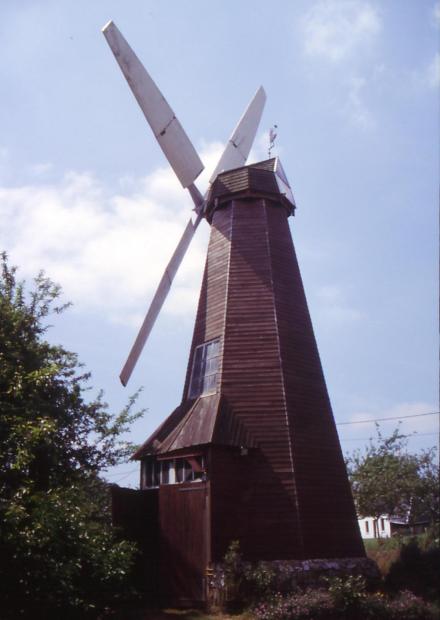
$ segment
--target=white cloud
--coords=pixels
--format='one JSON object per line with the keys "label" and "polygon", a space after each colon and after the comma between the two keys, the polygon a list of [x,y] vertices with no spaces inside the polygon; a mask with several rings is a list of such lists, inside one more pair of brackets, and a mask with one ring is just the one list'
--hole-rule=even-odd
{"label": "white cloud", "polygon": [[349,87],[347,102],[343,110],[347,115],[352,124],[366,130],[371,129],[374,125],[373,118],[364,101],[362,94],[366,81],[364,78],[354,77],[349,82],[350,86]]}
{"label": "white cloud", "polygon": [[440,2],[436,2],[432,9],[432,20],[435,26],[440,27]]}
{"label": "white cloud", "polygon": [[440,85],[440,53],[437,52],[432,60],[429,64],[426,70],[426,81],[428,85],[432,88],[438,88]]}
{"label": "white cloud", "polygon": [[45,175],[52,170],[53,166],[50,162],[44,162],[46,163],[41,163],[35,164],[30,167],[30,173],[31,175],[36,177],[40,177]]}
{"label": "white cloud", "polygon": [[307,55],[337,63],[350,57],[364,47],[370,44],[381,28],[381,20],[377,11],[370,3],[359,0],[322,0],[311,7],[302,20],[304,50]]}
{"label": "white cloud", "polygon": [[426,62],[425,65],[413,70],[410,75],[413,87],[418,91],[424,92],[428,89],[438,90],[440,83],[440,53],[436,52],[429,62]]}
{"label": "white cloud", "polygon": [[[32,278],[40,269],[44,269],[49,277],[62,285],[67,299],[71,299],[79,310],[97,312],[110,321],[138,324],[191,214],[193,205],[170,169],[159,169],[142,179],[125,178],[120,181],[118,194],[110,195],[103,182],[88,173],[70,172],[55,184],[34,183],[19,187],[0,187],[0,220],[5,223],[0,234],[0,247],[9,251],[11,263],[19,265],[21,277]],[[195,310],[203,267],[208,228],[202,223],[183,262],[171,294],[164,307],[165,312],[181,316]],[[217,161],[221,145],[207,145],[201,155],[208,168],[203,174],[206,179]],[[203,190],[203,177],[199,185]]]}

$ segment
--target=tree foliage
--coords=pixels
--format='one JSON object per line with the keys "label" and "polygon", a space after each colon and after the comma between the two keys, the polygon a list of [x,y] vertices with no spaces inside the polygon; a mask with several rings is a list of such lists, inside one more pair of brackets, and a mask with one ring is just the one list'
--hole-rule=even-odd
{"label": "tree foliage", "polygon": [[372,516],[377,519],[383,514],[395,515],[407,519],[410,524],[422,517],[428,517],[432,523],[439,519],[438,487],[439,483],[439,469],[435,459],[435,448],[417,453],[408,453],[407,448],[407,438],[396,429],[389,437],[384,437],[377,426],[377,442],[371,440],[369,445],[364,452],[356,451],[347,459],[347,468],[357,509],[362,516]]}
{"label": "tree foliage", "polygon": [[110,522],[107,488],[98,475],[101,470],[124,460],[134,448],[121,437],[140,413],[131,413],[137,395],[130,399],[127,407],[118,415],[111,414],[100,393],[94,400],[86,400],[85,393],[89,388],[89,373],[84,372],[75,354],[45,340],[48,316],[62,313],[69,304],[59,304],[60,288],[40,273],[35,280],[33,290],[27,293],[22,282],[17,281],[16,268],[9,266],[4,253],[1,260],[0,291],[0,537],[1,604],[3,615],[13,617],[39,613],[41,617],[58,617],[60,612],[83,615],[103,604],[110,594],[119,592],[131,565],[134,549],[129,543],[116,540]]}

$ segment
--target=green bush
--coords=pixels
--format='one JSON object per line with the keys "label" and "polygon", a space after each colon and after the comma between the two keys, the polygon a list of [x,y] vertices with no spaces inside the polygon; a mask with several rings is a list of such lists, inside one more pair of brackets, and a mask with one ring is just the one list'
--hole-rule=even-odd
{"label": "green bush", "polygon": [[392,593],[403,589],[409,590],[415,594],[431,600],[439,600],[440,582],[440,547],[431,547],[425,550],[421,549],[416,539],[412,539],[408,544],[403,545],[400,556],[397,560],[391,567],[385,581],[387,587]]}
{"label": "green bush", "polygon": [[294,587],[291,576],[282,574],[280,570],[276,571],[268,562],[260,562],[254,563],[244,562],[240,550],[239,541],[232,541],[224,558],[224,580],[227,592],[227,599],[229,603],[229,607],[237,608],[249,605],[254,605],[259,601],[268,597],[281,590],[283,592],[291,592]]}
{"label": "green bush", "polygon": [[350,576],[346,578],[335,577],[327,580],[329,585],[328,590],[334,604],[335,608],[344,613],[354,613],[360,609],[362,603],[365,598],[366,584],[365,580],[362,576],[356,575],[358,576]]}
{"label": "green bush", "polygon": [[243,594],[246,601],[253,602],[260,600],[272,592],[275,587],[275,580],[276,574],[273,568],[262,562],[260,562],[255,565],[245,568],[244,573],[244,577],[242,585]]}
{"label": "green bush", "polygon": [[45,340],[50,315],[59,315],[67,305],[59,305],[60,288],[40,273],[30,291],[16,279],[16,268],[9,267],[6,255],[0,254],[0,593],[1,619],[30,618],[82,618],[93,616],[130,590],[128,577],[135,555],[134,545],[118,540],[112,527],[107,485],[99,477],[100,471],[124,460],[132,453],[132,446],[122,437],[139,414],[130,412],[135,396],[120,414],[110,414],[101,394],[90,399],[89,374],[85,372],[76,355]]}

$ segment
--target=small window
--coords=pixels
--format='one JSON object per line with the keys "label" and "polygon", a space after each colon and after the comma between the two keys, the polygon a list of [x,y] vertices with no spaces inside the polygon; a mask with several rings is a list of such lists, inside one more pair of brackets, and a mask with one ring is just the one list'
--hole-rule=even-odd
{"label": "small window", "polygon": [[184,482],[185,478],[185,463],[184,459],[180,459],[176,460],[176,481],[179,483]]}
{"label": "small window", "polygon": [[184,482],[191,481],[193,478],[193,471],[190,464],[185,460],[184,463],[184,476],[183,480]]}
{"label": "small window", "polygon": [[153,463],[153,487],[158,487],[160,483],[161,469],[161,462],[158,461]]}
{"label": "small window", "polygon": [[141,468],[141,488],[155,488],[164,485],[195,481],[206,479],[204,456],[200,455],[201,456],[173,459],[161,461],[149,460],[142,461]]}
{"label": "small window", "polygon": [[161,471],[161,467],[160,463],[153,460],[148,459],[141,462],[141,488],[153,488],[159,486],[160,480]]}
{"label": "small window", "polygon": [[202,395],[216,392],[218,371],[219,367],[220,341],[217,339],[196,347],[194,354],[194,358],[189,391],[189,398],[195,398]]}
{"label": "small window", "polygon": [[369,532],[369,522],[367,521],[365,521],[365,530],[368,535]]}
{"label": "small window", "polygon": [[147,468],[148,466],[146,461],[142,461],[141,463],[140,476],[141,477],[140,481],[141,489],[145,488],[148,486],[147,479]]}
{"label": "small window", "polygon": [[381,530],[384,531],[385,529],[385,519],[383,518],[380,519],[381,523]]}
{"label": "small window", "polygon": [[164,484],[168,484],[169,482],[169,478],[170,462],[168,461],[163,461],[162,464],[162,470],[161,483]]}

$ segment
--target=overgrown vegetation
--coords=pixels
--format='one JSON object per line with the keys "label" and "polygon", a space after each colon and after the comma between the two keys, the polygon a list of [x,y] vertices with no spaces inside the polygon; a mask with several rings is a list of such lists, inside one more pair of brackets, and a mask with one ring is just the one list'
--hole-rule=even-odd
{"label": "overgrown vegetation", "polygon": [[394,598],[389,598],[380,593],[369,593],[352,591],[348,601],[341,597],[335,584],[331,590],[311,589],[285,597],[276,594],[268,601],[257,606],[254,611],[254,616],[259,620],[406,620],[436,620],[438,616],[437,610],[409,591],[402,592]]}
{"label": "overgrown vegetation", "polygon": [[375,561],[383,577],[387,576],[391,567],[400,557],[402,549],[408,545],[416,543],[422,553],[435,549],[440,548],[440,524],[437,523],[428,528],[425,532],[416,536],[404,535],[398,535],[388,538],[380,538],[363,540],[368,557]]}
{"label": "overgrown vegetation", "polygon": [[142,413],[132,413],[135,396],[119,415],[112,415],[100,396],[89,402],[83,396],[88,387],[89,375],[83,371],[75,354],[45,341],[48,316],[64,312],[68,305],[59,304],[60,288],[40,273],[35,280],[33,291],[26,292],[24,284],[16,280],[16,269],[9,267],[5,253],[1,261],[0,290],[0,595],[2,618],[32,617],[47,618],[94,616],[125,589],[135,550],[128,542],[117,540],[111,527],[107,489],[99,477],[100,471],[125,459],[132,452],[132,446],[121,438],[131,422]]}
{"label": "overgrown vegetation", "polygon": [[236,610],[251,609],[251,615],[259,620],[362,620],[366,619],[401,620],[433,620],[439,617],[439,598],[440,552],[435,537],[425,541],[425,548],[421,549],[415,539],[397,549],[399,557],[392,565],[388,575],[380,584],[367,583],[364,577],[359,575],[349,575],[342,577],[329,577],[313,587],[301,587],[291,582],[283,583],[282,577],[267,563],[261,562],[253,564],[243,562],[237,540],[231,544],[224,561],[226,597],[228,610]]}

